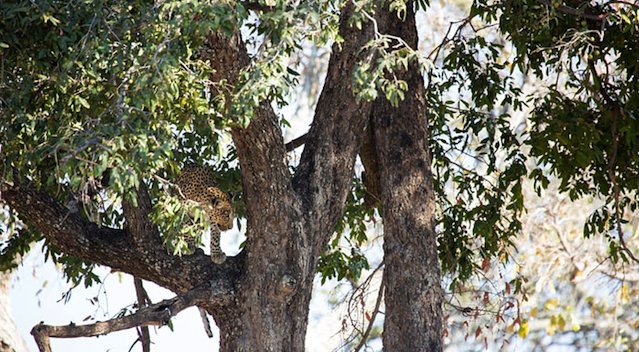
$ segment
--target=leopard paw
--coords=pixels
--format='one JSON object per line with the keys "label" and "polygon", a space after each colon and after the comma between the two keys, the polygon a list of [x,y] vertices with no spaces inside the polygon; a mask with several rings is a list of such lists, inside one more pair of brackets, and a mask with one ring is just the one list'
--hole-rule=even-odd
{"label": "leopard paw", "polygon": [[211,261],[217,264],[221,264],[225,261],[226,257],[225,253],[221,252],[212,252],[211,255]]}

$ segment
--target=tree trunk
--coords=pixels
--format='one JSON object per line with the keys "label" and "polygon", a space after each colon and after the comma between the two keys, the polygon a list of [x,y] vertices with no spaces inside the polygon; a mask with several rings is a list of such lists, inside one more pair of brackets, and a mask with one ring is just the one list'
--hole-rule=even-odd
{"label": "tree trunk", "polygon": [[[352,179],[355,160],[363,139],[370,103],[356,103],[351,84],[350,76],[356,66],[369,52],[359,50],[374,36],[372,22],[360,30],[348,24],[354,5],[348,2],[342,10],[340,34],[346,40],[340,45],[335,43],[329,64],[326,82],[319,99],[313,124],[310,130],[297,172],[291,181],[288,171],[283,140],[275,115],[268,104],[263,104],[246,129],[236,128],[232,131],[240,162],[248,222],[247,227],[246,266],[238,287],[238,297],[224,315],[212,311],[221,330],[222,341],[221,351],[304,351],[308,314],[313,280],[320,255],[342,213],[345,199]],[[386,18],[377,18],[378,23],[384,23]]]}
{"label": "tree trunk", "polygon": [[[424,81],[418,66],[413,62],[406,71],[394,73],[396,77],[409,83],[405,98],[396,109],[385,99],[376,100],[372,109],[372,125],[375,132],[375,141],[380,172],[382,215],[384,222],[385,301],[386,305],[383,338],[384,351],[425,351],[434,352],[443,350],[442,327],[442,309],[443,295],[434,221],[435,202],[428,141],[428,131],[426,114]],[[410,1],[407,5],[406,21],[402,21],[394,16],[386,33],[403,38],[412,48],[417,49],[417,36],[413,5]]]}

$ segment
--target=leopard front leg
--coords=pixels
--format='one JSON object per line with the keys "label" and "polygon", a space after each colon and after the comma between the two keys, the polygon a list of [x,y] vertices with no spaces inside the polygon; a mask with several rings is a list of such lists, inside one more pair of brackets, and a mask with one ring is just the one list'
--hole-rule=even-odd
{"label": "leopard front leg", "polygon": [[212,262],[217,264],[221,264],[225,261],[226,257],[225,253],[221,249],[220,244],[220,240],[221,230],[217,224],[211,224],[211,239],[210,243],[211,257]]}
{"label": "leopard front leg", "polygon": [[188,254],[193,254],[197,248],[197,247],[195,243],[195,237],[191,236],[187,234],[182,237],[187,244],[188,250]]}

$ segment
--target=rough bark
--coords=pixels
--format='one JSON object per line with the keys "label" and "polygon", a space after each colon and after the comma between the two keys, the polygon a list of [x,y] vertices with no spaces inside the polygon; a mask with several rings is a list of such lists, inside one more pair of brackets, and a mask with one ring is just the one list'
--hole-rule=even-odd
{"label": "rough bark", "polygon": [[0,272],[0,352],[28,352],[26,344],[19,333],[11,314],[9,295],[9,288],[12,272]]}
{"label": "rough bark", "polygon": [[[425,93],[423,79],[418,67],[413,63],[406,72],[395,72],[396,77],[409,83],[406,98],[396,109],[385,99],[379,99],[374,103],[372,117],[380,173],[382,208],[382,215],[384,222],[385,301],[386,305],[383,338],[384,351],[425,351],[434,352],[443,350],[442,327],[442,311],[443,293],[440,286],[441,278],[434,227],[434,213],[435,205],[432,174],[430,169],[431,159],[429,154],[427,122],[424,97]],[[408,2],[405,22],[394,17],[386,33],[403,38],[412,48],[417,48],[417,36],[412,4]]]}
{"label": "rough bark", "polygon": [[360,158],[365,171],[362,174],[362,180],[365,188],[364,203],[368,209],[373,209],[380,203],[381,199],[379,167],[377,159],[377,155],[373,129],[370,122],[365,134],[362,146],[359,152]]}
{"label": "rough bark", "polygon": [[[247,128],[236,127],[232,131],[233,139],[238,152],[247,214],[247,236],[245,269],[238,285],[238,293],[232,307],[226,308],[226,314],[214,314],[221,330],[223,351],[303,351],[312,283],[320,253],[326,244],[341,213],[352,175],[356,155],[361,143],[370,104],[356,104],[349,78],[355,66],[367,53],[354,54],[373,36],[371,25],[362,31],[347,25],[353,7],[350,3],[343,9],[340,33],[346,40],[341,47],[334,45],[325,86],[320,97],[314,122],[308,135],[298,171],[291,181],[286,160],[286,150],[276,116],[268,104],[262,104]],[[234,63],[247,63],[246,54],[237,37],[227,39],[216,35],[207,41],[204,53],[211,58],[224,57]],[[211,78],[229,80],[236,75],[226,73]],[[238,71],[243,66],[235,64],[224,68]]]}

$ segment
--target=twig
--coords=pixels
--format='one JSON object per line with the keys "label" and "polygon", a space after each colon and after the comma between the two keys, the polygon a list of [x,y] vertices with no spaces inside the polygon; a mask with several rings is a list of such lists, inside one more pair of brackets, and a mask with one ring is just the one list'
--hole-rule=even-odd
{"label": "twig", "polygon": [[373,325],[380,308],[384,292],[385,286],[385,280],[383,275],[379,290],[378,295],[374,309],[367,328],[363,334],[359,343],[353,351],[357,352],[365,345],[368,338],[372,330]]}
{"label": "twig", "polygon": [[203,309],[199,307],[198,308],[201,317],[204,328],[209,338],[213,338],[213,332],[211,328],[210,323],[207,316],[207,312]]}
{"label": "twig", "polygon": [[303,135],[285,144],[286,151],[288,152],[292,151],[302,145],[306,143],[308,133]]}
{"label": "twig", "polygon": [[[436,60],[440,52],[446,44],[453,40],[453,38],[458,37],[461,32],[466,25],[470,24],[474,16],[469,16],[460,21],[454,21],[450,22],[449,26],[442,42],[430,52],[427,58],[433,61]],[[449,35],[452,30],[453,26],[459,23],[461,23],[457,28],[455,32],[451,38],[449,38]],[[434,55],[432,59],[431,58]]]}
{"label": "twig", "polygon": [[609,162],[607,166],[608,175],[613,186],[614,207],[615,213],[615,219],[619,240],[623,249],[634,262],[639,263],[639,260],[628,247],[623,236],[619,197],[619,188],[617,180],[616,182],[615,164],[618,148],[619,135],[618,137],[617,123],[619,116],[625,117],[623,110],[619,105],[608,93],[605,86],[609,82],[600,80],[593,60],[589,60],[588,65],[592,72],[596,86],[598,82],[599,92],[607,105],[605,105],[613,114],[613,118],[611,126],[611,131],[613,142],[611,154]]}
{"label": "twig", "polygon": [[[364,296],[370,287],[371,283],[377,272],[381,270],[384,265],[383,259],[379,264],[360,285],[354,285],[353,290],[349,293],[347,313],[347,318],[349,319],[354,332],[350,334],[346,340],[342,342],[342,348],[355,340],[359,336],[365,336],[365,332],[362,332],[358,327],[359,323],[352,315],[355,309],[354,306],[361,306],[363,311],[365,309]],[[346,330],[346,319],[344,319],[344,324],[343,329]],[[363,321],[361,325],[365,325]]]}
{"label": "twig", "polygon": [[604,20],[607,16],[607,14],[598,14],[600,15],[587,14],[577,9],[564,5],[560,5],[556,6],[549,0],[538,0],[548,6],[552,7],[559,11],[564,13],[578,16],[587,19],[593,20],[600,21]]}
{"label": "twig", "polygon": [[[138,303],[139,309],[141,309],[151,304],[151,301],[145,289],[144,289],[142,280],[134,276],[134,281]],[[149,330],[148,326],[143,326],[138,329],[138,339],[142,344],[142,348],[143,352],[150,352],[150,345],[151,343]]]}
{"label": "twig", "polygon": [[52,352],[50,344],[50,337],[65,338],[97,336],[107,334],[113,332],[140,326],[142,327],[152,325],[160,326],[168,324],[170,318],[188,307],[205,302],[210,296],[210,287],[206,285],[201,285],[171,299],[165,300],[142,309],[133,314],[126,316],[92,324],[86,325],[76,325],[72,323],[66,326],[58,326],[46,325],[42,322],[34,327],[31,332],[35,339],[40,352]]}
{"label": "twig", "polygon": [[637,2],[633,3],[632,3],[628,1],[616,0],[612,0],[614,1],[610,1],[603,4],[605,7],[605,5],[616,4],[621,4],[630,6],[636,8],[634,9],[639,9],[639,5]]}

